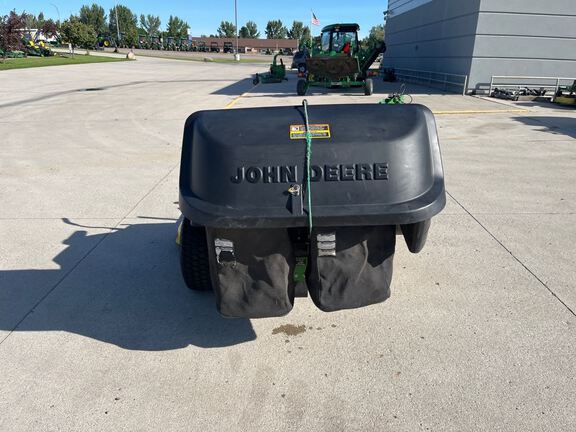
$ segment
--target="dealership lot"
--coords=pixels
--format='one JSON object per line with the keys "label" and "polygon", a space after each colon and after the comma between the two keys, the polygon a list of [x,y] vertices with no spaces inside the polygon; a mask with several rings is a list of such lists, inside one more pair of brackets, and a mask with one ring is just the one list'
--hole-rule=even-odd
{"label": "dealership lot", "polygon": [[[421,254],[412,256],[398,240],[391,299],[381,305],[325,315],[308,299],[297,299],[293,312],[284,318],[259,320],[226,320],[217,315],[212,295],[187,291],[181,278],[175,239],[179,215],[177,183],[183,124],[188,115],[200,109],[222,109],[301,104],[294,73],[282,84],[252,86],[252,74],[265,71],[265,65],[234,65],[142,58],[129,62],[7,71],[0,74],[0,255],[0,430],[173,430],[240,431],[263,430],[388,431],[441,430],[571,431],[576,429],[576,246],[576,111],[541,103],[512,103],[452,95],[414,86],[408,88],[414,100],[436,111],[449,196],[445,210],[434,219],[427,246]],[[375,96],[365,97],[361,90],[317,90],[307,97],[312,117],[315,104],[376,103],[399,85],[378,82]]]}

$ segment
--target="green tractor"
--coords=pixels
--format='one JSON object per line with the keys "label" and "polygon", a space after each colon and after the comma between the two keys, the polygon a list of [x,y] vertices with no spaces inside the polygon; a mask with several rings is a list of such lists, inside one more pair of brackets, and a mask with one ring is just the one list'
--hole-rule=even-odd
{"label": "green tractor", "polygon": [[268,83],[279,83],[283,81],[283,80],[287,80],[286,75],[286,68],[281,58],[278,63],[277,59],[280,54],[280,52],[273,57],[273,62],[270,66],[269,72],[262,74],[256,74],[253,80],[254,85],[261,83],[267,84]]}
{"label": "green tractor", "polygon": [[365,50],[360,47],[358,36],[359,25],[355,23],[347,24],[334,24],[323,27],[321,35],[321,46],[317,49],[312,51],[310,57],[306,59],[306,78],[298,81],[297,86],[297,93],[301,96],[305,95],[310,86],[318,86],[327,88],[338,87],[344,88],[357,87],[363,87],[365,95],[371,95],[373,91],[373,81],[368,76],[368,70],[377,58],[379,54],[385,52],[385,45],[383,41],[372,49]]}

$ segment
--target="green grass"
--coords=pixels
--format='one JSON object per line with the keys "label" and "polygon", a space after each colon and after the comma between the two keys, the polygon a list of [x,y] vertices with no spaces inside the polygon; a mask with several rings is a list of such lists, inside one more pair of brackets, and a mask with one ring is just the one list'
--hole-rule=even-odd
{"label": "green grass", "polygon": [[38,67],[55,66],[76,64],[99,63],[110,62],[127,61],[123,58],[115,58],[78,54],[68,57],[59,56],[47,57],[32,57],[16,59],[6,59],[4,63],[0,62],[0,71],[5,70],[28,68]]}

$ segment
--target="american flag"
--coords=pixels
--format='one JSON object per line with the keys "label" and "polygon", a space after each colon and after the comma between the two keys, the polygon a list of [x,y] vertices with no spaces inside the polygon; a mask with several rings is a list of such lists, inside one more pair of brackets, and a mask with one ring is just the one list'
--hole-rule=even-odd
{"label": "american flag", "polygon": [[311,24],[314,25],[318,26],[320,25],[320,21],[317,18],[313,12],[312,13]]}

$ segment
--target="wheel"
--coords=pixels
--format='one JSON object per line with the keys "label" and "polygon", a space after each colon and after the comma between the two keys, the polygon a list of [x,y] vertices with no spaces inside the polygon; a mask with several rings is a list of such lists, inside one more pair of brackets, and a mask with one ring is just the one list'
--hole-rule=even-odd
{"label": "wheel", "polygon": [[181,246],[181,252],[180,259],[182,275],[186,285],[189,289],[197,291],[207,291],[212,290],[212,286],[210,278],[209,259],[206,236],[206,231],[204,227],[192,226],[189,220],[185,218],[182,223]]}
{"label": "wheel", "polygon": [[307,81],[302,79],[298,81],[297,86],[297,93],[299,96],[303,96],[306,94],[307,88]]}
{"label": "wheel", "polygon": [[373,81],[371,78],[367,78],[364,83],[364,91],[365,95],[369,96],[373,94]]}
{"label": "wheel", "polygon": [[257,73],[256,75],[252,82],[253,82],[253,85],[255,85],[259,84],[259,76]]}
{"label": "wheel", "polygon": [[306,71],[306,65],[303,63],[302,63],[298,65],[298,69],[297,67],[299,73],[305,73]]}

